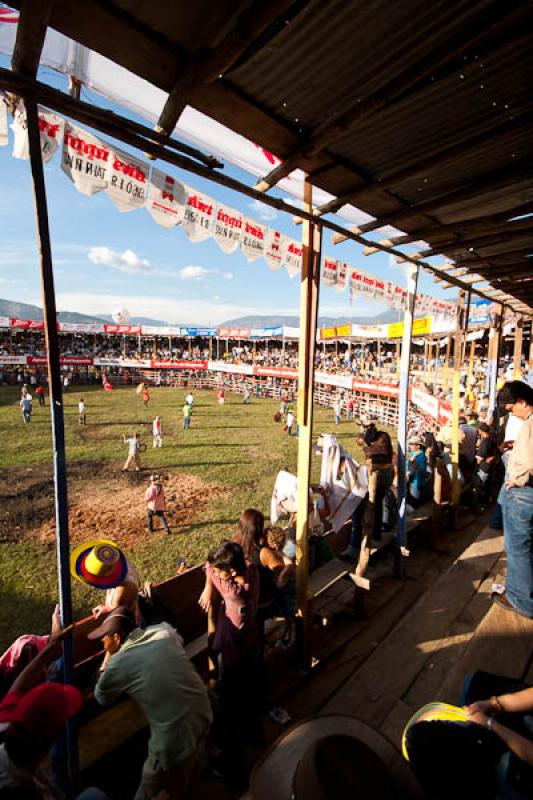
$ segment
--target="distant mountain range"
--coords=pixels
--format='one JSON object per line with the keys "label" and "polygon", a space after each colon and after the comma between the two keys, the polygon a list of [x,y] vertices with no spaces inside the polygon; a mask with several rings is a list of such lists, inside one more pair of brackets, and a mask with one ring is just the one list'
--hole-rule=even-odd
{"label": "distant mountain range", "polygon": [[[298,327],[300,319],[296,316],[282,315],[248,315],[226,321],[219,326],[224,327],[277,327],[281,326]],[[42,308],[34,305],[0,299],[0,316],[37,320],[41,320],[43,316]],[[111,323],[113,318],[109,315],[96,317],[76,312],[61,311],[58,315],[60,321],[70,323]],[[375,317],[352,317],[352,322],[356,324],[381,324],[397,321],[398,313],[391,309],[387,309]],[[338,317],[331,317],[321,316],[318,323],[322,327],[331,327],[345,324],[349,321],[346,316]],[[164,321],[143,317],[132,317],[129,323],[135,325],[145,325],[162,326],[170,323]],[[204,322],[199,320],[197,324],[210,324],[209,320]],[[171,324],[180,326],[180,322]]]}

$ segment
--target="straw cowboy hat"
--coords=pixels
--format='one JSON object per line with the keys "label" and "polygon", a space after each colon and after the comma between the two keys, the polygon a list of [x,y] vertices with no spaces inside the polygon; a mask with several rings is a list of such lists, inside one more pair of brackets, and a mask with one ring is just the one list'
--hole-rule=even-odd
{"label": "straw cowboy hat", "polygon": [[252,800],[321,800],[353,798],[371,798],[375,800],[422,800],[423,795],[415,777],[397,749],[380,733],[362,721],[348,715],[335,714],[320,716],[300,722],[286,731],[256,764],[251,774],[250,793]]}
{"label": "straw cowboy hat", "polygon": [[409,441],[409,446],[413,446],[417,445],[422,447],[427,448],[427,443],[421,439],[419,438],[415,438]]}
{"label": "straw cowboy hat", "polygon": [[107,540],[95,540],[79,546],[72,551],[70,558],[70,564],[71,574],[81,582],[92,587],[102,589],[109,589],[121,585],[126,577],[128,570],[128,566],[126,556],[114,542]]}

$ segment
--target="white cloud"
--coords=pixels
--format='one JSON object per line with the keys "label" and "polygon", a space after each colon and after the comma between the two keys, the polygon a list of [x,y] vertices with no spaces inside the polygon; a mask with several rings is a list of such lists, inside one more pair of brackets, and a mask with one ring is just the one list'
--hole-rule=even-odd
{"label": "white cloud", "polygon": [[277,218],[277,214],[275,210],[271,207],[267,205],[256,199],[249,203],[249,207],[254,215],[258,217],[261,221],[266,222],[271,222]]}
{"label": "white cloud", "polygon": [[200,266],[189,265],[180,270],[179,274],[182,280],[200,280],[204,278],[213,272],[213,270]]}
{"label": "white cloud", "polygon": [[153,268],[150,262],[146,259],[140,257],[133,251],[128,249],[121,253],[115,251],[108,247],[102,246],[98,247],[92,247],[89,251],[88,256],[89,260],[96,264],[100,264],[129,273],[136,274],[146,274],[152,272]]}
{"label": "white cloud", "polygon": [[224,279],[229,281],[233,279],[234,275],[232,272],[225,272],[224,271],[223,276]]}

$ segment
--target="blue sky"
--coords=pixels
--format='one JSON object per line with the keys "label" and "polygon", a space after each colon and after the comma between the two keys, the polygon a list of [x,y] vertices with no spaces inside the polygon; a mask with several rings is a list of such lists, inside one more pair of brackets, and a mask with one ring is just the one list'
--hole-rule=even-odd
{"label": "blue sky", "polygon": [[[60,158],[58,153],[45,167],[58,310],[77,311],[94,315],[108,314],[118,306],[125,306],[134,316],[145,316],[173,323],[214,325],[245,314],[298,314],[299,296],[299,278],[291,279],[284,269],[272,273],[262,259],[250,264],[239,251],[229,257],[212,240],[193,245],[179,227],[167,230],[157,225],[145,209],[121,214],[104,192],[89,197],[80,194],[60,169]],[[0,148],[0,297],[40,305],[40,290],[29,162],[11,158],[12,135],[8,146]],[[301,228],[294,225],[291,217],[190,174],[169,166],[168,173],[196,188],[297,239],[301,238]],[[324,254],[340,259],[369,273],[405,285],[405,273],[383,253],[364,258],[361,247],[352,241],[332,246],[330,233],[325,230],[323,244]],[[325,288],[321,291],[320,314],[348,319],[350,314],[349,291],[339,294],[333,289]],[[352,303],[352,315],[374,317],[385,309],[384,305],[357,299]],[[451,300],[454,293],[442,291],[428,275],[421,275],[419,291]],[[256,183],[253,177],[227,164],[223,171],[249,185]],[[39,78],[65,90],[67,80],[46,70]],[[85,92],[83,97],[113,107],[96,97]],[[7,58],[0,57],[0,66],[8,66]],[[278,191],[275,196],[287,197]]]}

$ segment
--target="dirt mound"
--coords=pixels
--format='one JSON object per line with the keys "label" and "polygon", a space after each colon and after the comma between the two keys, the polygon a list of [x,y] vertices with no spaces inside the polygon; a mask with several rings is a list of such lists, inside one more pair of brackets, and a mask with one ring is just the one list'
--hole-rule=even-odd
{"label": "dirt mound", "polygon": [[[146,540],[146,510],[144,495],[148,485],[149,473],[127,473],[89,462],[85,464],[77,464],[75,469],[69,472],[69,530],[71,543],[75,544],[95,538],[110,538],[129,550],[134,550],[138,542]],[[9,482],[2,482],[3,488],[0,493],[0,525],[3,532],[2,541],[12,542],[27,538],[44,543],[55,541],[55,527],[53,479],[42,470],[24,470],[16,476],[10,476]],[[220,485],[204,482],[200,478],[182,473],[169,473],[164,476],[167,505],[167,518],[172,529],[178,533],[180,527],[189,525],[214,497],[223,495],[225,491]],[[156,532],[161,528],[159,520],[153,519]]]}

